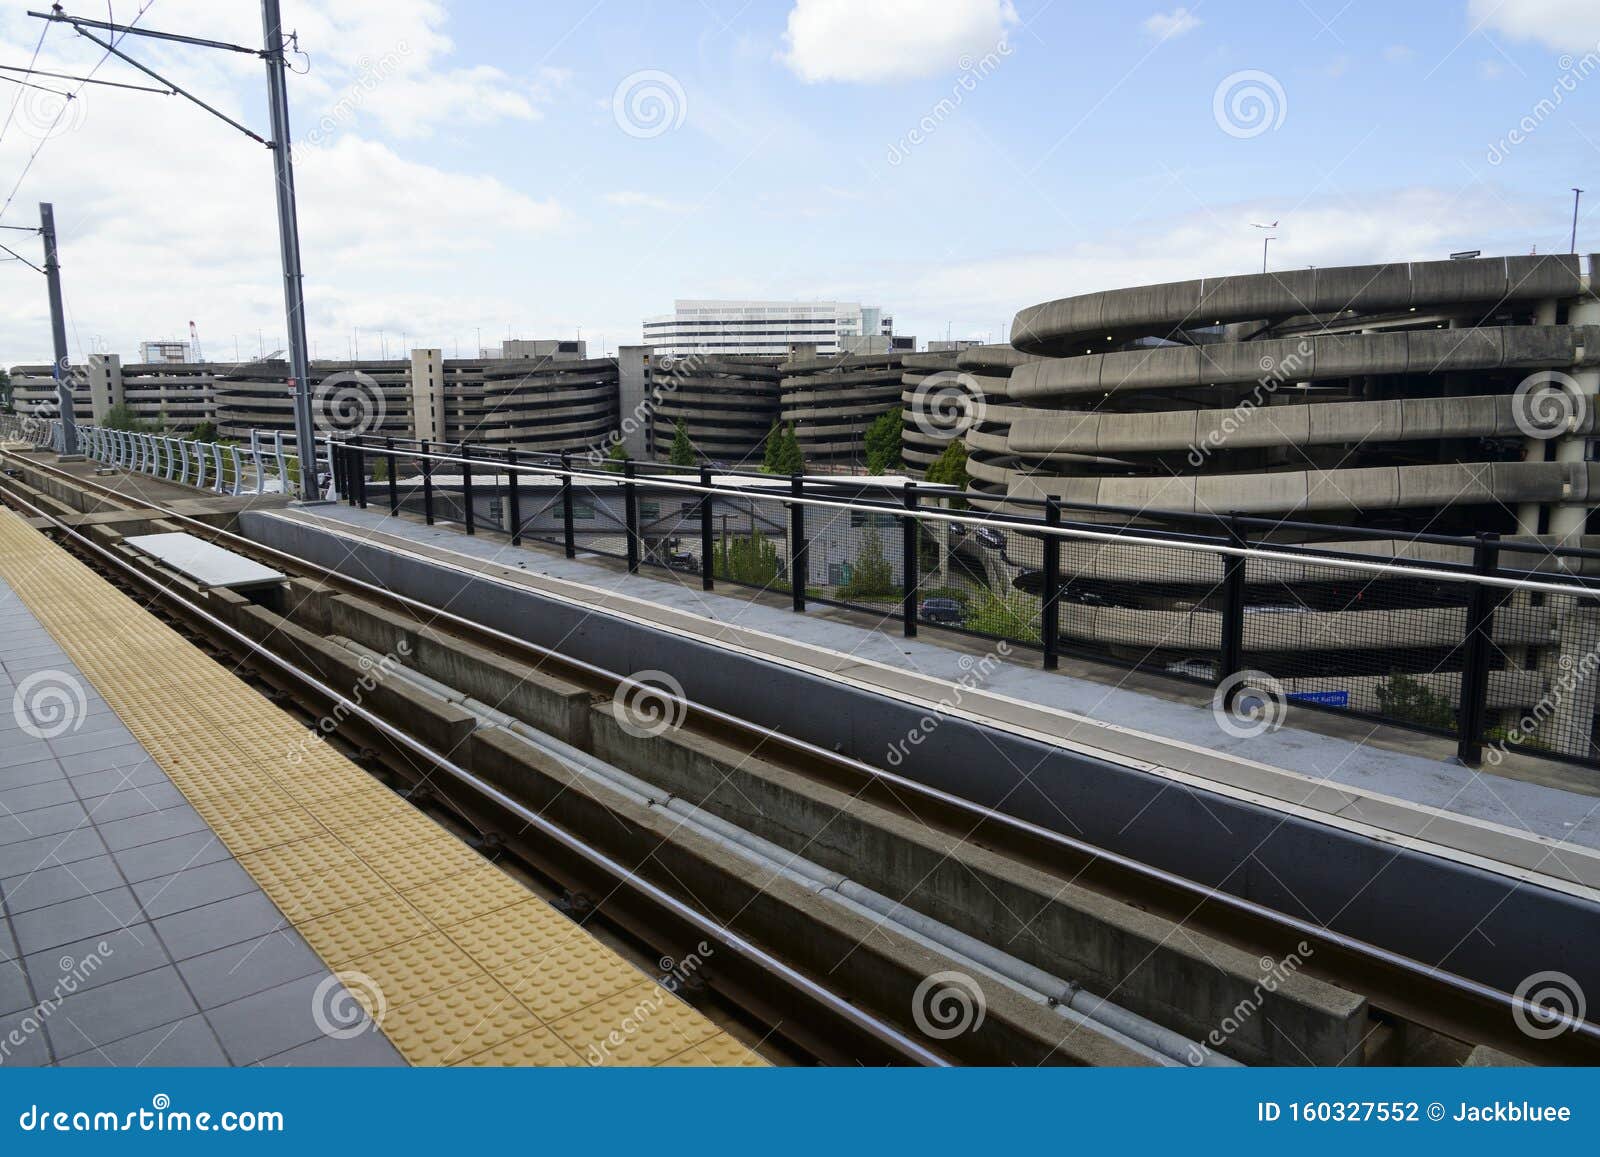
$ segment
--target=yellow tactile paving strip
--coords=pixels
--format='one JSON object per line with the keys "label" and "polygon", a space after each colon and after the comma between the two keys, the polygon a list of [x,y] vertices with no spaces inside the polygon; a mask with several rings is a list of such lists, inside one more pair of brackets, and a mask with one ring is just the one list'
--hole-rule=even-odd
{"label": "yellow tactile paving strip", "polygon": [[361,975],[350,987],[383,993],[382,1030],[407,1060],[416,1065],[760,1065],[761,1059],[334,751],[306,740],[306,729],[10,512],[0,508],[0,573],[274,903],[335,973]]}

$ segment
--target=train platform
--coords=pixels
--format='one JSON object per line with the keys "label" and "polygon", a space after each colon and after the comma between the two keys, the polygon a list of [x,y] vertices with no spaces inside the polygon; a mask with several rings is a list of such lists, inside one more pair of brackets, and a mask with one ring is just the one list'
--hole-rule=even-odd
{"label": "train platform", "polygon": [[0,1065],[319,1065],[760,1065],[758,1056],[528,888],[310,734],[306,727],[8,510],[0,514]]}
{"label": "train platform", "polygon": [[[502,534],[466,535],[450,523],[432,526],[379,509],[328,505],[247,515],[246,533],[262,519],[285,520],[337,534],[350,544],[377,545],[594,608],[595,613],[627,616],[926,705],[938,712],[968,715],[1057,744],[1122,761],[1167,780],[1174,790],[1204,789],[1468,863],[1592,899],[1600,898],[1600,783],[1582,769],[1560,769],[1544,782],[1473,770],[1449,758],[1441,741],[1332,717],[1334,735],[1288,722],[1275,731],[1241,739],[1220,731],[1209,708],[1209,691],[1191,691],[1149,675],[1090,673],[1064,660],[1062,672],[1040,671],[1031,652],[994,656],[995,644],[928,628],[921,639],[902,639],[896,622],[874,623],[863,613],[819,606],[797,616],[782,599],[723,584],[713,593],[667,570],[630,575],[617,561],[592,555],[566,559],[558,548],[532,542],[514,548]],[[280,548],[293,536],[269,535]]]}

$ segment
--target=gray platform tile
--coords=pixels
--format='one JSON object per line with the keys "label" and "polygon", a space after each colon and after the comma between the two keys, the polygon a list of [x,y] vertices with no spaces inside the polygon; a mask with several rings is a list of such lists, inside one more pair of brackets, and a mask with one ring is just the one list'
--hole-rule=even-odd
{"label": "gray platform tile", "polygon": [[16,960],[0,960],[0,1016],[22,1010],[33,1006],[34,1002],[22,964]]}
{"label": "gray platform tile", "polygon": [[[34,762],[12,766],[0,766],[0,784],[9,789],[51,781],[65,781],[67,777],[66,771],[55,757],[48,757]],[[4,695],[0,695],[1,703]]]}
{"label": "gray platform tile", "polygon": [[192,866],[174,874],[139,882],[133,889],[147,917],[153,919],[259,890],[254,880],[235,860],[222,860],[205,865]]}
{"label": "gray platform tile", "polygon": [[196,1015],[61,1060],[60,1067],[113,1067],[136,1068],[176,1067],[227,1067],[230,1063],[205,1018]]}
{"label": "gray platform tile", "polygon": [[16,741],[9,741],[0,745],[0,775],[6,769],[52,759],[56,755],[45,740],[28,738]]}
{"label": "gray platform tile", "polygon": [[65,832],[88,824],[87,816],[82,806],[75,800],[70,802],[12,815],[0,815],[0,846]]}
{"label": "gray platform tile", "polygon": [[96,772],[117,769],[130,772],[139,765],[153,762],[141,745],[134,742],[106,748],[60,756],[59,761],[69,778]]}
{"label": "gray platform tile", "polygon": [[[70,786],[87,805],[92,807],[93,801],[110,794],[146,787],[167,785],[170,781],[163,771],[152,761],[148,759],[125,768],[113,768],[76,775],[70,779]],[[64,770],[61,774],[65,779]]]}
{"label": "gray platform tile", "polygon": [[23,958],[37,1000],[66,996],[69,989],[83,992],[168,965],[171,961],[154,929],[147,923],[137,923],[119,931],[66,944]]}
{"label": "gray platform tile", "polygon": [[181,1020],[198,1011],[176,968],[167,966],[69,996],[44,1021],[56,1057],[64,1058],[113,1043],[155,1027]]}
{"label": "gray platform tile", "polygon": [[301,1045],[258,1062],[261,1067],[406,1067],[407,1063],[391,1042],[374,1027],[353,1037],[326,1037]]}
{"label": "gray platform tile", "polygon": [[64,756],[122,749],[133,741],[131,734],[118,720],[116,725],[95,730],[86,730],[48,740],[52,752],[58,756]]}
{"label": "gray platform tile", "polygon": [[0,879],[23,874],[42,868],[105,854],[109,850],[94,827],[82,827],[58,834],[40,837],[0,846]]}
{"label": "gray platform tile", "polygon": [[9,920],[0,915],[0,960],[10,960],[18,957],[14,938],[11,931]]}
{"label": "gray platform tile", "polygon": [[97,797],[85,805],[92,822],[100,826],[117,820],[170,809],[187,804],[187,798],[170,782],[138,786],[125,786],[111,793]]}
{"label": "gray platform tile", "polygon": [[114,860],[108,854],[68,864],[43,868],[33,872],[0,880],[0,901],[12,916],[35,909],[90,895],[124,885],[124,880]]}
{"label": "gray platform tile", "polygon": [[41,1066],[49,1064],[51,1059],[44,1029],[38,1024],[31,1009],[0,1016],[0,1068],[11,1067]]}
{"label": "gray platform tile", "polygon": [[13,815],[20,816],[30,811],[79,801],[64,773],[34,782],[11,786],[9,776],[0,772],[0,816]]}
{"label": "gray platform tile", "polygon": [[113,852],[113,857],[129,881],[136,882],[172,874],[184,869],[231,858],[226,846],[208,829]]}
{"label": "gray platform tile", "polygon": [[11,921],[19,949],[26,956],[73,942],[118,931],[141,918],[138,902],[131,890],[124,886],[13,915]]}
{"label": "gray platform tile", "polygon": [[160,811],[96,825],[108,848],[117,851],[165,840],[175,836],[210,830],[201,816],[190,806],[184,804]]}
{"label": "gray platform tile", "polygon": [[257,892],[173,914],[154,921],[154,925],[174,960],[182,960],[227,946],[274,934],[289,927],[288,922],[265,895]]}
{"label": "gray platform tile", "polygon": [[309,975],[326,971],[322,961],[294,930],[286,928],[278,932],[232,945],[181,961],[177,964],[202,1009],[210,1009]]}
{"label": "gray platform tile", "polygon": [[319,985],[331,981],[331,975],[325,971],[283,984],[211,1010],[206,1014],[229,1056],[236,1065],[248,1065],[318,1039],[324,1035],[314,1016]]}

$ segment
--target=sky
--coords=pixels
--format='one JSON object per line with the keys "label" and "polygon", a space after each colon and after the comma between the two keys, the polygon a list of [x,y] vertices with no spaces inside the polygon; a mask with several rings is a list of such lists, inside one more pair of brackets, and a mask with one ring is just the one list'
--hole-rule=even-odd
{"label": "sky", "polygon": [[[1600,250],[1600,9],[1595,0],[1203,0],[1185,5],[1054,0],[591,0],[283,0],[285,26],[298,32],[290,89],[310,343],[316,358],[370,357],[428,345],[462,357],[507,338],[584,337],[594,354],[639,341],[644,316],[670,312],[674,298],[838,299],[885,307],[916,337],[1004,340],[1016,310],[1052,298],[1126,285],[1260,270],[1264,236],[1272,268],[1568,250],[1574,186],[1593,185],[1578,220],[1577,246]],[[184,338],[193,319],[208,358],[253,357],[286,345],[270,154],[265,148],[181,97],[40,79],[77,99],[0,84],[0,226],[37,226],[39,201],[55,204],[72,359],[103,351],[134,358],[140,339]],[[265,137],[265,70],[257,57],[131,37],[123,49]],[[133,84],[154,83],[66,27],[28,17],[46,0],[0,0],[0,62]],[[255,46],[263,33],[255,0],[111,0],[114,20]],[[0,260],[0,365],[50,360],[44,280],[24,262]],[[38,264],[38,236],[0,229],[0,242]],[[78,0],[67,11],[106,20],[108,5]]]}

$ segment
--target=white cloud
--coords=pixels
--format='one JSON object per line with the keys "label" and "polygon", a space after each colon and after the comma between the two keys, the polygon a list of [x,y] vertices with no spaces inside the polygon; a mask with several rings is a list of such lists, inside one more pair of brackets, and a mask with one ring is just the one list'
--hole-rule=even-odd
{"label": "white cloud", "polygon": [[1406,45],[1400,44],[1390,44],[1383,51],[1384,58],[1391,63],[1402,63],[1415,57],[1415,50]]}
{"label": "white cloud", "polygon": [[1515,39],[1534,40],[1555,51],[1589,51],[1600,42],[1600,7],[1591,0],[1471,0],[1468,15],[1471,28],[1502,32]]}
{"label": "white cloud", "polygon": [[992,52],[1019,20],[1011,0],[876,0],[868,5],[855,0],[795,0],[785,31],[786,50],[780,57],[805,82],[839,81],[868,83],[885,82],[964,70],[963,58]]}
{"label": "white cloud", "polygon": [[1178,37],[1201,25],[1201,19],[1187,7],[1179,7],[1168,13],[1158,12],[1150,16],[1143,22],[1143,26],[1148,33],[1162,40]]}
{"label": "white cloud", "polygon": [[[296,3],[292,14],[312,71],[291,78],[297,184],[311,336],[324,356],[344,356],[350,327],[389,330],[392,353],[404,328],[416,342],[465,334],[521,297],[506,256],[573,224],[571,215],[551,197],[521,191],[482,173],[448,170],[405,141],[447,109],[459,119],[525,121],[536,110],[525,92],[487,99],[497,83],[477,69],[449,68],[439,6],[414,0]],[[246,354],[255,354],[258,326],[267,349],[282,347],[284,320],[270,160],[265,150],[182,99],[90,88],[74,104],[73,128],[45,142],[2,223],[30,225],[39,199],[56,202],[72,356],[103,348],[131,355],[140,339],[181,335],[192,317],[210,354],[231,359],[236,333]],[[265,130],[261,62],[249,57],[141,41],[137,56],[257,131]],[[6,288],[0,315],[0,364],[38,359],[50,349],[42,288],[25,266],[0,266]],[[260,26],[240,8],[192,0],[164,0],[145,22],[250,45],[260,40]],[[53,28],[37,66],[82,75],[100,56],[91,46]],[[0,143],[1,199],[38,143],[26,124],[14,124]],[[0,12],[0,60],[28,60],[38,34],[37,23]],[[341,111],[338,102],[365,67],[373,71],[403,40],[409,75],[381,78]],[[98,71],[98,78],[142,82],[137,73],[113,60]],[[423,81],[441,85],[438,106],[421,108]],[[338,38],[353,29],[370,51],[358,53]]]}
{"label": "white cloud", "polygon": [[[1106,289],[1260,271],[1261,235],[1248,222],[1276,219],[1284,206],[1247,202],[1218,206],[1158,222],[1111,242],[1081,241],[1056,251],[996,256],[962,263],[935,264],[897,289],[876,293],[895,309],[897,323],[931,332],[927,319],[1012,317],[1022,307],[1062,297]],[[1279,269],[1443,259],[1453,250],[1482,247],[1486,254],[1527,253],[1530,241],[1539,239],[1536,225],[1515,212],[1508,223],[1508,202],[1481,190],[1464,193],[1424,187],[1368,194],[1359,208],[1338,199],[1307,203],[1282,220],[1272,243],[1271,268]]]}
{"label": "white cloud", "polygon": [[690,206],[651,194],[639,191],[617,191],[604,194],[605,202],[624,208],[637,208],[665,212],[677,213],[689,211]]}

